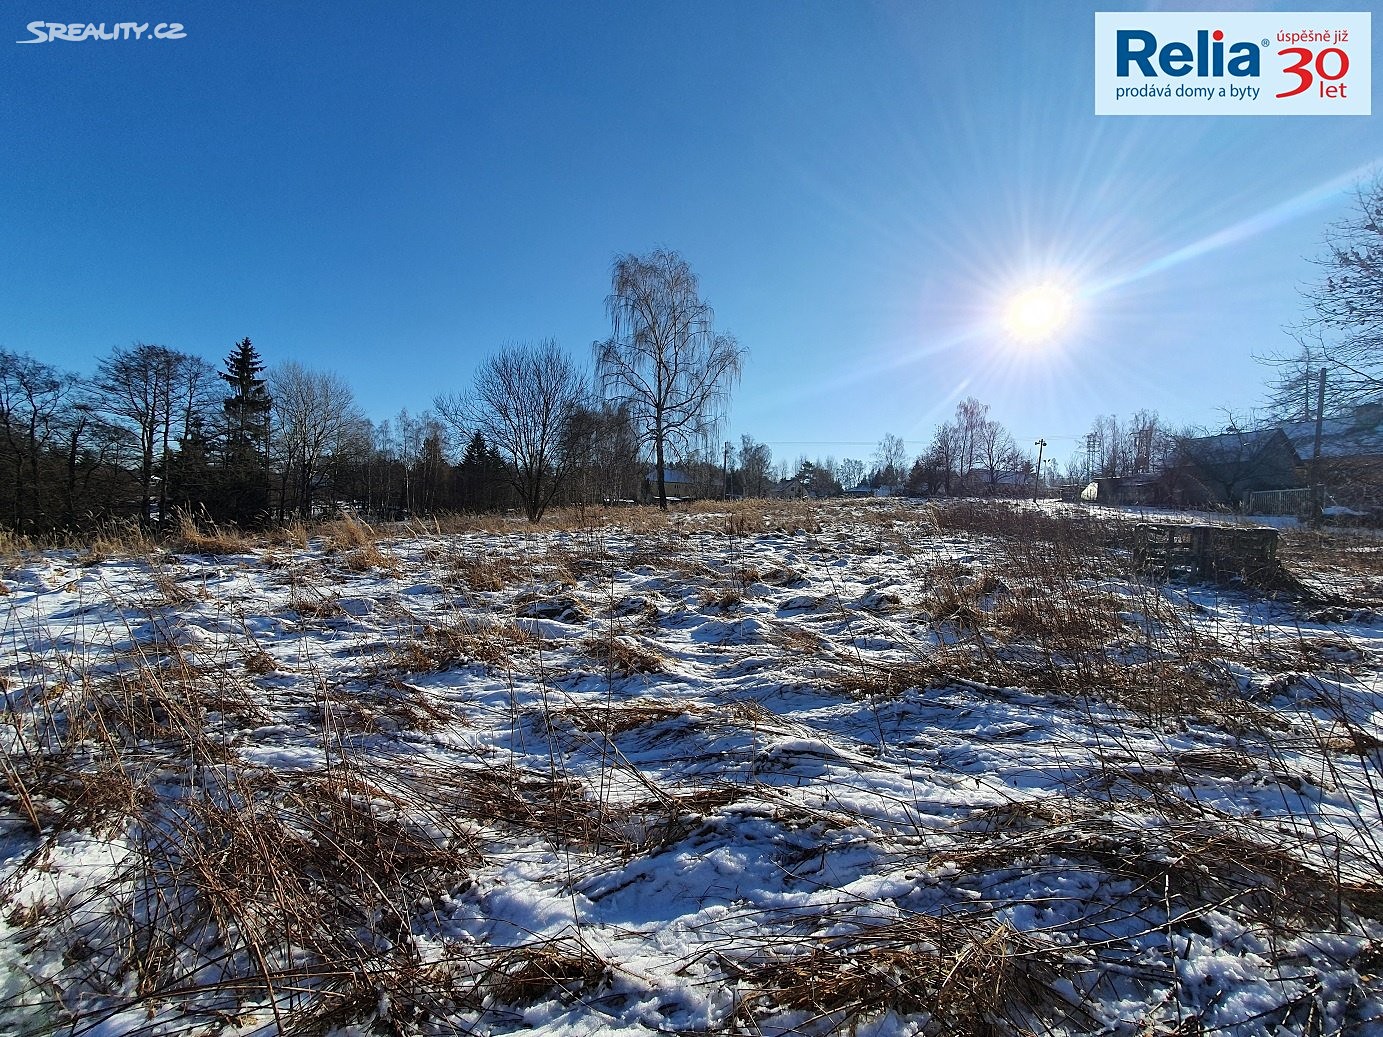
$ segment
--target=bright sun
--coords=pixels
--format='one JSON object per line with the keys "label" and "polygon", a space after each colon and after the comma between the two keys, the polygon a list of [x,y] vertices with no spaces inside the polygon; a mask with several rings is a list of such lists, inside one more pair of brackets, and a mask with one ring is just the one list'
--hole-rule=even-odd
{"label": "bright sun", "polygon": [[1039,343],[1052,338],[1071,322],[1075,303],[1070,292],[1056,284],[1044,283],[1025,288],[1009,298],[1003,306],[1002,319],[1006,331],[1015,339],[1027,343]]}

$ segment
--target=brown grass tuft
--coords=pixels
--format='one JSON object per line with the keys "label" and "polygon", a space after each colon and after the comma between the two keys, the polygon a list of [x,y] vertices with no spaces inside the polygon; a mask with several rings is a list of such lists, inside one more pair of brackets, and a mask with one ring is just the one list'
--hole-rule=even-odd
{"label": "brown grass tuft", "polygon": [[366,548],[375,544],[378,538],[376,531],[367,523],[350,515],[322,523],[318,532],[327,539],[329,550],[345,550]]}
{"label": "brown grass tuft", "polygon": [[491,995],[501,1004],[526,1006],[560,991],[562,996],[589,996],[610,977],[610,967],[582,943],[572,945],[573,941],[552,940],[523,946],[505,951],[494,965],[489,984]]}
{"label": "brown grass tuft", "polygon": [[581,649],[584,654],[612,673],[623,676],[664,672],[667,661],[661,654],[631,635],[619,634],[611,630],[587,635],[581,642]]}
{"label": "brown grass tuft", "polygon": [[343,566],[353,572],[367,572],[377,570],[392,574],[399,572],[399,560],[391,554],[381,549],[377,543],[371,542],[346,553],[342,560]]}
{"label": "brown grass tuft", "polygon": [[109,520],[98,525],[85,541],[82,563],[86,565],[96,565],[110,558],[123,557],[158,557],[161,553],[161,547],[150,531],[131,518],[130,520]]}
{"label": "brown grass tuft", "polygon": [[390,666],[404,672],[435,672],[473,663],[496,669],[512,665],[514,652],[536,647],[541,641],[539,636],[513,622],[478,622],[465,621],[454,624],[423,625],[392,654]]}
{"label": "brown grass tuft", "polygon": [[309,546],[310,536],[308,528],[301,521],[295,520],[286,524],[270,526],[265,533],[266,540],[271,546],[288,547],[304,550]]}
{"label": "brown grass tuft", "polygon": [[495,554],[482,555],[478,553],[462,555],[453,559],[450,568],[470,590],[481,592],[498,592],[512,587],[524,578],[525,572],[515,560],[505,555]]}
{"label": "brown grass tuft", "polygon": [[829,1021],[837,1030],[850,1030],[854,1023],[891,1011],[903,1015],[926,1011],[942,1033],[1028,1032],[1024,1024],[1041,1004],[1066,1004],[1050,986],[1057,977],[1058,952],[1002,924],[989,924],[963,916],[943,917],[919,915],[845,935],[810,940],[804,953],[788,946],[783,957],[732,964],[730,969],[750,985],[752,991],[740,1002],[736,1020],[749,1026],[780,1009],[808,1010]]}
{"label": "brown grass tuft", "polygon": [[223,529],[204,516],[200,523],[186,510],[180,509],[176,512],[178,528],[171,545],[175,551],[194,554],[221,555],[247,553],[251,548],[252,542],[238,531]]}
{"label": "brown grass tuft", "polygon": [[648,699],[637,699],[628,702],[603,706],[570,709],[566,713],[578,729],[585,731],[613,735],[658,723],[671,718],[687,716],[698,711],[687,707]]}
{"label": "brown grass tuft", "polygon": [[287,608],[303,618],[322,619],[336,618],[343,614],[338,598],[329,594],[299,590],[288,601]]}

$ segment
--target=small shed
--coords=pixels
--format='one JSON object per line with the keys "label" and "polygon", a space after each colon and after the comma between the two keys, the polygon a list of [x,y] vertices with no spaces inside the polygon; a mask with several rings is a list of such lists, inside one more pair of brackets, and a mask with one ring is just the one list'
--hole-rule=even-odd
{"label": "small shed", "polygon": [[1081,494],[1081,499],[1087,502],[1113,506],[1130,505],[1152,506],[1167,503],[1168,493],[1164,480],[1157,474],[1144,473],[1120,477],[1098,478],[1092,481]]}

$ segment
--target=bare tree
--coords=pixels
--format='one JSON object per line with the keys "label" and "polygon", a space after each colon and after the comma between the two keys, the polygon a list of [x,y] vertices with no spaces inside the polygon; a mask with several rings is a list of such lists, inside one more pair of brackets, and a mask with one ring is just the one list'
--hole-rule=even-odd
{"label": "bare tree", "polygon": [[990,493],[997,491],[1000,473],[1006,471],[1023,471],[1031,468],[1031,464],[1019,450],[1012,436],[999,421],[985,420],[977,428],[978,456],[986,473]]}
{"label": "bare tree", "polygon": [[[1325,350],[1319,336],[1296,328],[1294,335],[1297,345],[1296,353],[1257,358],[1274,368],[1274,375],[1268,386],[1268,391],[1264,404],[1264,411],[1269,419],[1277,422],[1312,421],[1316,413],[1319,370],[1326,365]],[[1328,397],[1326,401],[1334,411],[1338,408],[1334,400]]]}
{"label": "bare tree", "polygon": [[123,423],[134,433],[138,446],[138,476],[142,497],[142,517],[146,523],[152,520],[155,477],[158,481],[159,522],[167,521],[169,474],[174,439],[187,436],[194,417],[206,407],[214,372],[205,360],[159,345],[137,343],[128,348],[118,348],[99,362],[94,383],[101,409]]}
{"label": "bare tree", "polygon": [[764,496],[772,471],[772,453],[769,446],[755,441],[751,435],[743,434],[738,453],[739,469],[743,494],[748,497],[760,497]]}
{"label": "bare tree", "polygon": [[566,450],[569,454],[569,470],[564,498],[583,504],[604,500],[628,500],[634,497],[642,477],[638,465],[639,442],[626,408],[599,401],[588,401],[575,407],[568,429]]}
{"label": "bare tree", "polygon": [[952,493],[953,477],[958,474],[958,465],[956,453],[959,436],[955,426],[950,423],[943,423],[935,429],[932,441],[923,456],[923,463],[927,476],[928,489],[932,492],[939,490],[948,495]]}
{"label": "bare tree", "polygon": [[981,447],[981,439],[988,412],[988,405],[982,403],[973,397],[968,397],[957,404],[953,427],[953,440],[951,452],[956,471],[963,483],[968,479],[972,470],[976,467]]}
{"label": "bare tree", "polygon": [[1112,478],[1127,474],[1128,444],[1123,427],[1117,415],[1098,415],[1093,421],[1087,437],[1087,452],[1091,465],[1091,478]]}
{"label": "bare tree", "polygon": [[904,439],[890,432],[884,436],[876,447],[874,455],[875,467],[874,475],[878,485],[894,485],[902,482],[907,474],[907,453]]}
{"label": "bare tree", "polygon": [[272,399],[273,442],[280,471],[280,483],[278,511],[280,519],[286,516],[290,488],[297,512],[305,519],[311,516],[314,497],[318,491],[327,465],[338,456],[368,445],[367,422],[359,411],[350,387],[336,373],[311,371],[289,360],[269,372],[268,384]]}
{"label": "bare tree", "polygon": [[43,484],[41,466],[44,454],[57,440],[76,380],[31,357],[0,349],[0,452],[10,468],[12,477],[12,508],[7,508],[17,529],[43,518]]}
{"label": "bare tree", "polygon": [[454,396],[440,396],[433,402],[441,417],[456,428],[478,432],[506,460],[510,476],[531,524],[539,521],[559,489],[570,465],[568,426],[586,394],[583,380],[568,356],[549,339],[537,346],[516,344],[490,356],[477,372],[471,396],[465,400]]}
{"label": "bare tree", "polygon": [[62,441],[62,525],[74,527],[83,513],[95,517],[103,517],[111,513],[121,500],[127,498],[132,483],[127,467],[117,462],[127,451],[130,440],[128,430],[102,416],[91,383],[78,383],[75,395],[68,399],[60,424]]}
{"label": "bare tree", "polygon": [[850,489],[857,487],[865,478],[865,467],[864,462],[858,459],[846,457],[841,461],[838,472],[838,477],[843,488]]}
{"label": "bare tree", "polygon": [[607,310],[613,325],[611,337],[595,345],[598,379],[606,396],[629,407],[642,441],[653,446],[659,507],[666,511],[665,464],[670,451],[712,434],[717,427],[732,384],[738,380],[745,354],[732,335],[715,332],[713,309],[700,298],[697,279],[685,259],[675,252],[661,249],[644,256],[628,254],[615,260]]}
{"label": "bare tree", "polygon": [[1295,386],[1297,380],[1309,383],[1309,368],[1325,365],[1330,369],[1328,388],[1331,409],[1338,410],[1355,403],[1376,402],[1383,394],[1383,177],[1357,188],[1353,213],[1328,229],[1325,255],[1318,262],[1325,272],[1324,279],[1306,293],[1313,312],[1298,333],[1299,353],[1286,359],[1283,383],[1277,387],[1289,405],[1305,399],[1305,391]]}

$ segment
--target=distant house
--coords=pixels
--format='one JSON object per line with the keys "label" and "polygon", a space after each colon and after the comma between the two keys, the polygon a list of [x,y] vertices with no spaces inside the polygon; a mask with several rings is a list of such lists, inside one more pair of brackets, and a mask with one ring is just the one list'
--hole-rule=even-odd
{"label": "distant house", "polygon": [[[1328,418],[1322,422],[1320,481],[1327,487],[1331,497],[1341,502],[1376,504],[1383,503],[1383,402],[1356,406],[1348,416]],[[1312,419],[1285,423],[1280,426],[1292,444],[1302,464],[1301,485],[1311,482],[1310,464],[1314,453],[1315,423]]]}
{"label": "distant house", "polygon": [[[695,480],[685,472],[673,469],[664,469],[664,488],[668,497],[681,499],[695,496]],[[642,484],[644,499],[656,499],[658,495],[657,469],[647,471]]]}
{"label": "distant house", "polygon": [[1278,427],[1244,431],[1232,429],[1218,435],[1184,440],[1180,443],[1177,463],[1167,475],[1169,494],[1179,504],[1240,506],[1250,492],[1298,488],[1304,484],[1301,458],[1285,431]]}
{"label": "distant house", "polygon": [[899,490],[895,487],[888,485],[873,487],[864,482],[854,487],[844,490],[845,496],[856,497],[890,497],[898,494]]}
{"label": "distant house", "polygon": [[793,499],[801,499],[806,498],[810,495],[808,487],[804,481],[797,477],[779,479],[779,481],[769,489],[769,495],[774,498]]}
{"label": "distant house", "polygon": [[[1329,459],[1383,461],[1383,402],[1355,407],[1349,416],[1326,418],[1322,423],[1321,457]],[[1280,426],[1304,462],[1313,456],[1315,428],[1314,419],[1283,423]]]}

